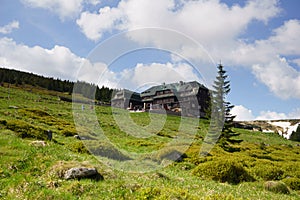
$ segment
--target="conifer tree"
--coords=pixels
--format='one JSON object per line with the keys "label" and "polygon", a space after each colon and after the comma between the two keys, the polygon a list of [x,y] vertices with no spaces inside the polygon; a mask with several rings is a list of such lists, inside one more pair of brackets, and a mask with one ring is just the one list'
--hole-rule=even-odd
{"label": "conifer tree", "polygon": [[211,93],[212,100],[210,108],[211,116],[210,130],[209,130],[207,138],[205,142],[209,144],[213,144],[217,142],[225,151],[236,151],[240,150],[232,145],[242,142],[243,141],[238,139],[232,138],[239,135],[239,133],[234,132],[232,128],[233,128],[233,121],[235,117],[230,112],[234,106],[230,102],[226,101],[226,97],[230,91],[230,81],[228,80],[228,76],[226,72],[220,63],[218,66],[218,73],[215,81],[214,82],[213,89]]}

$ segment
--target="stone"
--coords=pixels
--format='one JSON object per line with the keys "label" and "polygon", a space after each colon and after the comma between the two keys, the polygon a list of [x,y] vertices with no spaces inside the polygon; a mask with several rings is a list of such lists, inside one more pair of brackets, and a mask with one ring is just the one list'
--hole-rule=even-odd
{"label": "stone", "polygon": [[30,144],[31,146],[42,147],[46,146],[46,142],[44,141],[32,141]]}
{"label": "stone", "polygon": [[76,139],[81,140],[81,137],[78,135],[77,135],[72,136]]}
{"label": "stone", "polygon": [[98,172],[96,168],[78,167],[73,167],[75,168],[71,168],[65,172],[64,177],[64,179],[68,180],[71,179],[76,179],[89,178],[97,180],[103,180],[103,176],[100,174]]}
{"label": "stone", "polygon": [[10,105],[9,108],[12,109],[19,109],[19,107]]}

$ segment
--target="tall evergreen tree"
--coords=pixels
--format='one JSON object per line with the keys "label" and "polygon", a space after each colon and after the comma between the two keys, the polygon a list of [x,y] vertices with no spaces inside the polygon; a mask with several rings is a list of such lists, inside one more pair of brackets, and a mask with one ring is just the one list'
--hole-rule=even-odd
{"label": "tall evergreen tree", "polygon": [[207,153],[206,151],[212,148],[213,144],[217,143],[226,151],[237,151],[240,150],[232,145],[242,142],[242,140],[236,139],[234,137],[239,135],[239,133],[234,132],[232,128],[233,128],[233,121],[235,117],[230,112],[234,106],[230,102],[226,101],[226,97],[230,91],[230,81],[228,80],[228,76],[226,72],[220,63],[218,66],[218,72],[215,82],[214,80],[213,90],[211,91],[211,95],[212,99],[210,108],[211,116],[210,129],[206,138],[204,142],[212,146],[206,146],[203,153]]}
{"label": "tall evergreen tree", "polygon": [[219,143],[222,148],[227,151],[236,151],[240,149],[236,148],[231,145],[238,144],[243,141],[242,140],[234,138],[240,134],[233,131],[233,125],[234,127],[233,121],[236,116],[231,115],[231,111],[234,106],[230,102],[226,101],[226,97],[229,93],[231,89],[230,88],[230,81],[228,80],[228,76],[226,72],[221,64],[219,64],[218,69],[218,74],[214,83],[214,87],[215,91],[213,91],[213,95],[215,95],[217,100],[216,100],[220,105],[220,110],[224,116],[225,117],[221,120],[224,120],[224,124],[222,130],[222,132],[219,139]]}

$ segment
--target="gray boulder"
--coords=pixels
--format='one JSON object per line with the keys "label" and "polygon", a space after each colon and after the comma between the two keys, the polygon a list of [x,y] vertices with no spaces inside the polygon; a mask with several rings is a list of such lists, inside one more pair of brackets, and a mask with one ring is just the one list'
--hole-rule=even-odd
{"label": "gray boulder", "polygon": [[65,172],[64,177],[66,180],[73,179],[77,179],[88,178],[98,180],[103,180],[103,176],[100,174],[98,172],[96,168],[77,167],[76,167],[72,168],[71,168]]}
{"label": "gray boulder", "polygon": [[32,146],[39,147],[45,147],[47,145],[45,141],[33,141],[29,144]]}

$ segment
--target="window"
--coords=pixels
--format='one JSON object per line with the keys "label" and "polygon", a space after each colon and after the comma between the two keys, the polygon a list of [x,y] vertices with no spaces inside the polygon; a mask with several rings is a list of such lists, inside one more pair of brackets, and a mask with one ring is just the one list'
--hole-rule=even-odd
{"label": "window", "polygon": [[156,103],[159,104],[163,103],[162,100],[157,100]]}

